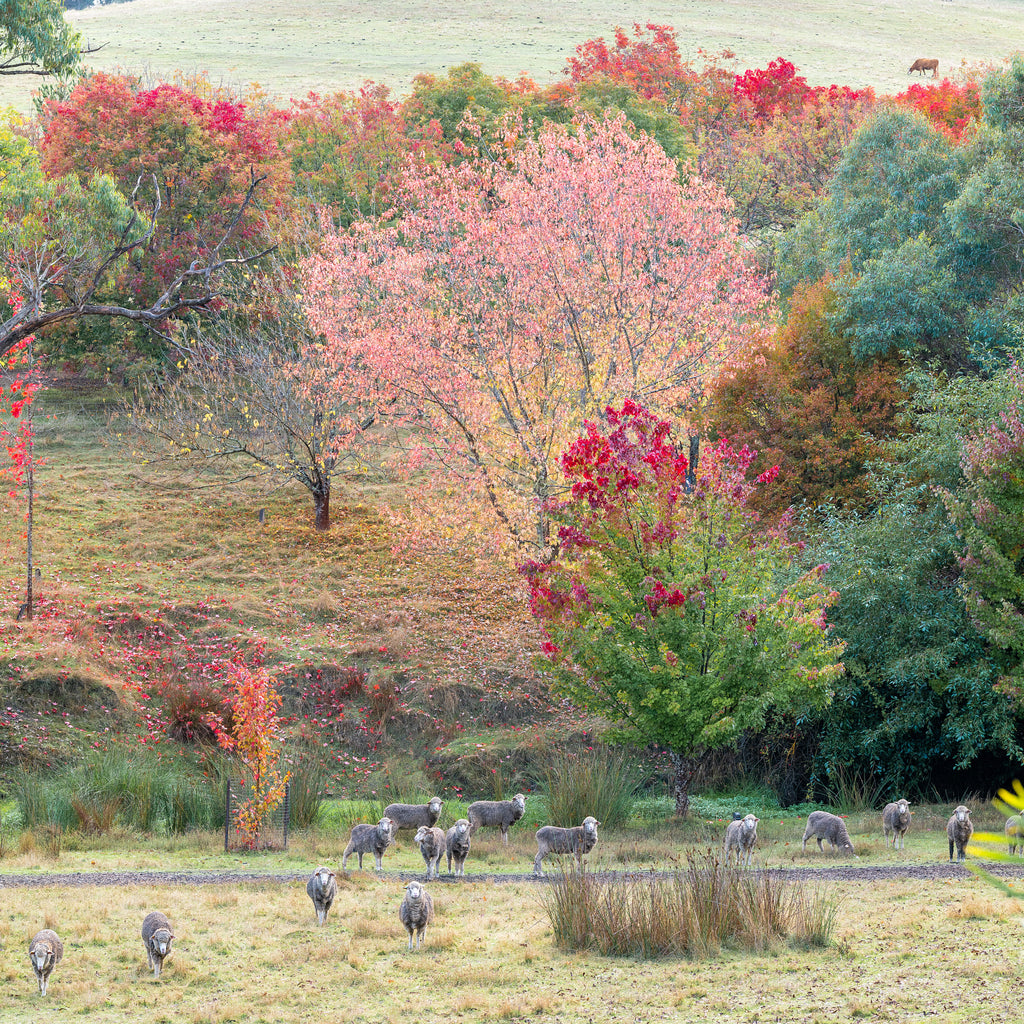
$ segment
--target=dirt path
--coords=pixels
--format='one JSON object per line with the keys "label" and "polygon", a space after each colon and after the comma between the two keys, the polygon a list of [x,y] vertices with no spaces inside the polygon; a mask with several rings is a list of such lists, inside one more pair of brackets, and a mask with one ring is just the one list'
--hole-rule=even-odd
{"label": "dirt path", "polygon": [[[267,873],[223,871],[116,871],[103,872],[48,873],[42,875],[0,874],[0,888],[56,886],[60,887],[153,885],[192,886],[219,884],[294,884],[308,880],[308,873]],[[806,881],[882,881],[902,878],[930,881],[971,878],[971,873],[959,864],[940,863],[908,865],[771,868],[771,873],[788,879]],[[505,873],[501,874],[470,874],[461,879],[441,874],[435,883],[458,884],[462,882],[515,883],[548,881],[558,873],[539,878],[529,873]],[[1024,865],[997,864],[988,866],[992,873],[1007,880],[1024,879]],[[383,872],[382,881],[399,882],[422,878],[422,872]],[[599,873],[601,879],[649,877],[649,872]]]}

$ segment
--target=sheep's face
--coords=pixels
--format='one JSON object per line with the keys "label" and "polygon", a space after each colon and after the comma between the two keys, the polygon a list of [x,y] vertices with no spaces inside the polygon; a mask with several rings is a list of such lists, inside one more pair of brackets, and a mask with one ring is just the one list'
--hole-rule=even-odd
{"label": "sheep's face", "polygon": [[171,943],[174,937],[172,933],[167,929],[162,928],[157,930],[151,938],[151,947],[153,951],[161,956],[166,956],[170,951],[171,947]]}
{"label": "sheep's face", "polygon": [[521,815],[525,813],[525,808],[526,798],[522,793],[518,793],[513,798],[512,803],[518,810]]}
{"label": "sheep's face", "polygon": [[417,831],[414,837],[414,842],[419,845],[430,838],[430,830],[424,826],[420,826]]}
{"label": "sheep's face", "polygon": [[902,798],[897,804],[897,812],[901,817],[905,815],[909,814],[909,802]]}
{"label": "sheep's face", "polygon": [[469,821],[465,819],[459,819],[454,826],[454,836],[460,839],[468,832],[470,825]]}
{"label": "sheep's face", "polygon": [[444,802],[438,797],[435,796],[430,800],[428,805],[430,813],[435,816],[439,816]]}
{"label": "sheep's face", "polygon": [[377,823],[377,831],[382,839],[390,840],[393,833],[394,823],[392,819],[384,817]]}
{"label": "sheep's face", "polygon": [[582,821],[582,825],[584,832],[590,835],[596,835],[598,825],[601,824],[594,817],[589,816]]}
{"label": "sheep's face", "polygon": [[747,814],[743,820],[742,825],[743,831],[747,833],[753,832],[755,830],[759,820],[754,814]]}
{"label": "sheep's face", "polygon": [[969,820],[970,810],[964,806],[958,806],[953,814],[958,822],[964,822]]}
{"label": "sheep's face", "polygon": [[422,886],[416,882],[412,882],[405,886],[410,900],[414,902],[420,901],[424,891]]}
{"label": "sheep's face", "polygon": [[321,890],[327,890],[331,880],[335,877],[333,872],[326,868],[321,867],[316,873],[317,883]]}
{"label": "sheep's face", "polygon": [[40,942],[34,943],[30,949],[29,954],[35,971],[40,972],[44,971],[54,961],[54,951],[49,943],[41,940]]}

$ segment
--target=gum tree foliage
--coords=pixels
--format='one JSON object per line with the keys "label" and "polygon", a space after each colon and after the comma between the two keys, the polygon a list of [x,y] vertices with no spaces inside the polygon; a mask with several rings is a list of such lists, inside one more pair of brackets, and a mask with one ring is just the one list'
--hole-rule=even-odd
{"label": "gum tree foliage", "polygon": [[480,498],[482,522],[491,521],[505,540],[547,558],[555,547],[545,503],[563,489],[557,455],[589,417],[599,417],[608,403],[627,395],[664,409],[695,406],[724,359],[762,332],[772,309],[771,296],[741,246],[721,191],[696,179],[680,187],[675,166],[650,137],[632,138],[622,118],[601,121],[585,118],[569,128],[551,125],[510,152],[508,165],[481,159],[450,166],[417,166],[409,172],[399,226],[364,223],[324,237],[326,257],[307,260],[304,276],[311,324],[391,393],[422,459],[447,486],[457,488],[463,507]]}
{"label": "gum tree foliage", "polygon": [[836,697],[822,718],[818,773],[820,781],[839,767],[873,778],[887,790],[916,793],[955,792],[985,784],[999,764],[1022,757],[1022,725],[1010,698],[994,689],[999,673],[991,645],[973,623],[961,589],[957,538],[936,488],[963,495],[965,484],[961,464],[964,438],[993,420],[1009,399],[1005,379],[956,378],[947,383],[920,372],[911,375],[908,414],[915,431],[885,445],[887,461],[878,465],[877,509],[868,514],[819,514],[808,553],[831,564],[830,578],[841,595],[831,615],[836,634],[845,641],[846,675],[836,683]]}
{"label": "gum tree foliage", "polygon": [[607,431],[594,423],[561,456],[563,471],[572,484],[570,496],[552,509],[562,543],[555,561],[547,565],[532,560],[521,567],[531,586],[531,611],[543,626],[546,663],[558,692],[612,722],[619,739],[663,746],[674,755],[676,812],[687,814],[690,781],[707,753],[736,740],[746,730],[760,731],[773,716],[789,714],[799,719],[829,703],[841,666],[842,644],[831,637],[825,612],[836,596],[823,585],[824,565],[799,576],[792,568],[797,546],[789,542],[783,525],[763,533],[746,500],[754,484],[745,478],[754,453],[722,441],[705,452],[692,491],[687,490],[688,463],[676,447],[669,423],[629,401],[619,410],[606,410]]}
{"label": "gum tree foliage", "polygon": [[68,80],[76,74],[80,65],[81,38],[66,22],[64,16],[64,4],[57,0],[0,0],[0,75],[29,75]]}

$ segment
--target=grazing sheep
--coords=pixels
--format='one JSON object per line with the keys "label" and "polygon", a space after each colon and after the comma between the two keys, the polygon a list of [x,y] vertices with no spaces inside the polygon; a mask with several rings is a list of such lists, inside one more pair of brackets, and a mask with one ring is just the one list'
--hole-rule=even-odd
{"label": "grazing sheep", "polygon": [[413,840],[419,847],[427,868],[427,879],[438,876],[438,867],[440,859],[444,855],[446,847],[446,837],[444,831],[436,827],[420,826]]}
{"label": "grazing sheep", "polygon": [[447,863],[449,875],[453,873],[452,866],[454,858],[455,867],[454,874],[458,876],[464,876],[464,864],[469,852],[471,843],[470,822],[466,819],[460,819],[446,832],[446,841]]}
{"label": "grazing sheep", "polygon": [[394,824],[394,832],[404,829],[415,829],[434,826],[440,816],[443,802],[439,797],[433,796],[427,804],[417,805],[396,803],[389,805],[385,808],[384,815],[392,820]]}
{"label": "grazing sheep", "polygon": [[822,839],[829,841],[833,853],[836,849],[842,849],[853,854],[854,848],[850,839],[845,822],[838,816],[825,811],[815,811],[809,815],[803,839],[803,848],[805,852],[808,839],[815,836],[819,850],[823,851]]}
{"label": "grazing sheep", "polygon": [[1004,830],[1008,845],[1008,851],[1011,855],[1016,854],[1019,846],[1022,856],[1024,856],[1024,813],[1010,816],[1005,823]]}
{"label": "grazing sheep", "polygon": [[29,954],[35,976],[38,982],[40,996],[46,996],[49,977],[53,969],[62,958],[63,952],[63,943],[56,933],[50,929],[42,929],[34,936],[30,943]]}
{"label": "grazing sheep", "polygon": [[884,844],[888,846],[890,832],[892,836],[892,842],[893,848],[903,849],[905,845],[905,835],[911,824],[911,812],[909,808],[909,803],[905,798],[885,805],[882,816]]}
{"label": "grazing sheep", "polygon": [[337,886],[334,872],[324,866],[319,866],[307,882],[306,890],[313,903],[317,918],[318,926],[323,926],[337,893]]}
{"label": "grazing sheep", "polygon": [[737,864],[744,862],[749,866],[751,862],[753,847],[757,838],[757,826],[759,819],[751,813],[740,819],[730,821],[727,827],[724,842],[724,861],[728,863],[731,850],[735,849]]}
{"label": "grazing sheep", "polygon": [[413,940],[414,934],[416,938],[416,949],[422,945],[426,925],[431,922],[433,915],[433,906],[431,896],[421,884],[415,881],[409,883],[406,887],[406,894],[400,906],[398,914],[409,935],[409,943],[408,947],[410,951],[414,949]]}
{"label": "grazing sheep", "polygon": [[382,856],[393,840],[395,828],[392,819],[385,816],[375,825],[362,823],[353,826],[349,843],[343,855],[342,869],[346,871],[347,859],[353,852],[358,854],[359,868],[362,869],[363,853],[373,853],[377,872],[382,871]]}
{"label": "grazing sheep", "polygon": [[962,862],[966,860],[965,848],[973,833],[973,825],[970,819],[970,811],[965,805],[960,805],[954,811],[947,824],[947,832],[949,847],[949,861],[953,863],[954,846],[957,853],[957,861]]}
{"label": "grazing sheep", "polygon": [[160,976],[164,960],[171,953],[171,944],[174,937],[169,919],[161,912],[153,911],[146,916],[143,922],[141,932],[150,968],[154,970],[154,977]]}
{"label": "grazing sheep", "polygon": [[508,844],[508,828],[522,818],[525,812],[526,797],[522,793],[518,793],[509,801],[477,801],[471,804],[467,811],[467,817],[470,823],[472,835],[480,826],[500,827],[504,843]]}
{"label": "grazing sheep", "polygon": [[597,827],[601,824],[593,816],[587,816],[581,825],[570,828],[564,828],[548,825],[537,830],[536,835],[538,850],[534,863],[534,874],[543,875],[541,861],[548,853],[563,854],[571,853],[575,855],[577,864],[581,863],[582,857],[593,849],[597,841]]}

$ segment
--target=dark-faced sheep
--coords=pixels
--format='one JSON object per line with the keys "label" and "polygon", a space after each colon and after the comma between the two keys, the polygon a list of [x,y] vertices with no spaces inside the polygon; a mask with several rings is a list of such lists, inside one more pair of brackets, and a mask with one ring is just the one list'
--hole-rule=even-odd
{"label": "dark-faced sheep", "polygon": [[342,870],[346,870],[348,857],[353,853],[358,854],[359,867],[362,868],[363,854],[370,853],[374,854],[375,867],[378,872],[382,871],[382,856],[393,840],[394,828],[392,820],[385,815],[376,825],[361,823],[352,827],[350,841],[343,855]]}
{"label": "dark-faced sheep", "polygon": [[525,812],[526,797],[522,793],[518,793],[509,801],[477,801],[471,804],[467,811],[467,818],[470,823],[472,833],[482,826],[497,827],[501,830],[503,842],[507,844],[509,827],[522,818]]}
{"label": "dark-faced sheep", "polygon": [[839,849],[854,854],[854,848],[850,839],[845,822],[838,816],[825,811],[816,811],[809,814],[803,840],[803,848],[805,852],[808,839],[814,836],[820,851],[824,852],[822,841],[827,839],[833,852]]}
{"label": "dark-faced sheep", "polygon": [[1005,823],[1004,830],[1008,846],[1008,851],[1011,855],[1015,855],[1019,847],[1023,857],[1024,855],[1024,813],[1015,815],[1009,817]]}
{"label": "dark-faced sheep", "polygon": [[399,916],[408,933],[409,939],[408,947],[410,951],[414,949],[413,939],[415,935],[417,949],[422,945],[426,926],[432,920],[433,912],[433,906],[431,896],[421,884],[415,881],[409,883],[406,887],[406,893],[399,909]]}
{"label": "dark-faced sheep", "polygon": [[405,829],[417,829],[424,826],[431,827],[435,825],[440,816],[443,805],[442,799],[434,795],[427,804],[418,805],[397,803],[389,805],[385,808],[384,815],[392,820],[395,832]]}
{"label": "dark-faced sheep", "polygon": [[929,70],[933,72],[932,77],[937,77],[938,63],[938,59],[932,58],[933,59],[917,58],[908,70],[908,74],[918,71],[922,75]]}
{"label": "dark-faced sheep", "polygon": [[966,847],[973,833],[973,825],[970,819],[970,811],[965,805],[960,805],[954,811],[947,824],[947,833],[949,849],[949,862],[953,862],[955,848],[958,862],[963,862],[966,858]]}
{"label": "dark-faced sheep", "polygon": [[427,879],[438,876],[440,858],[444,855],[446,847],[446,837],[444,831],[436,827],[420,826],[413,840],[419,847],[427,869]]}
{"label": "dark-faced sheep", "polygon": [[37,980],[40,996],[46,996],[48,981],[54,967],[61,961],[63,953],[63,943],[56,933],[50,929],[42,929],[34,936],[30,943],[29,954],[35,976]]}
{"label": "dark-faced sheep", "polygon": [[471,841],[470,824],[467,819],[460,819],[446,832],[446,843],[447,865],[449,874],[453,874],[453,860],[454,862],[454,874],[460,877],[464,876],[464,864],[470,850]]}
{"label": "dark-faced sheep", "polygon": [[154,977],[160,976],[164,960],[171,952],[171,944],[174,937],[170,922],[162,912],[154,911],[146,915],[141,928],[142,939],[146,950],[149,966],[154,971]]}
{"label": "dark-faced sheep", "polygon": [[757,838],[757,825],[759,820],[752,812],[741,819],[730,821],[727,827],[724,842],[724,860],[728,864],[731,851],[735,849],[737,864],[745,862],[749,866],[751,862],[753,848]]}
{"label": "dark-faced sheep", "polygon": [[581,864],[583,856],[589,853],[595,846],[598,838],[597,829],[600,823],[593,816],[587,816],[579,826],[564,828],[549,825],[540,827],[536,833],[538,848],[534,863],[534,874],[543,875],[542,860],[548,853],[561,854],[572,854],[576,857],[577,865]]}
{"label": "dark-faced sheep", "polygon": [[888,846],[890,833],[892,837],[893,848],[903,849],[905,845],[905,835],[910,826],[912,813],[909,808],[909,803],[905,798],[885,805],[882,816],[884,844]]}
{"label": "dark-faced sheep", "polygon": [[324,866],[319,866],[307,882],[306,891],[313,903],[317,918],[318,926],[323,926],[337,893],[337,886],[334,872]]}

